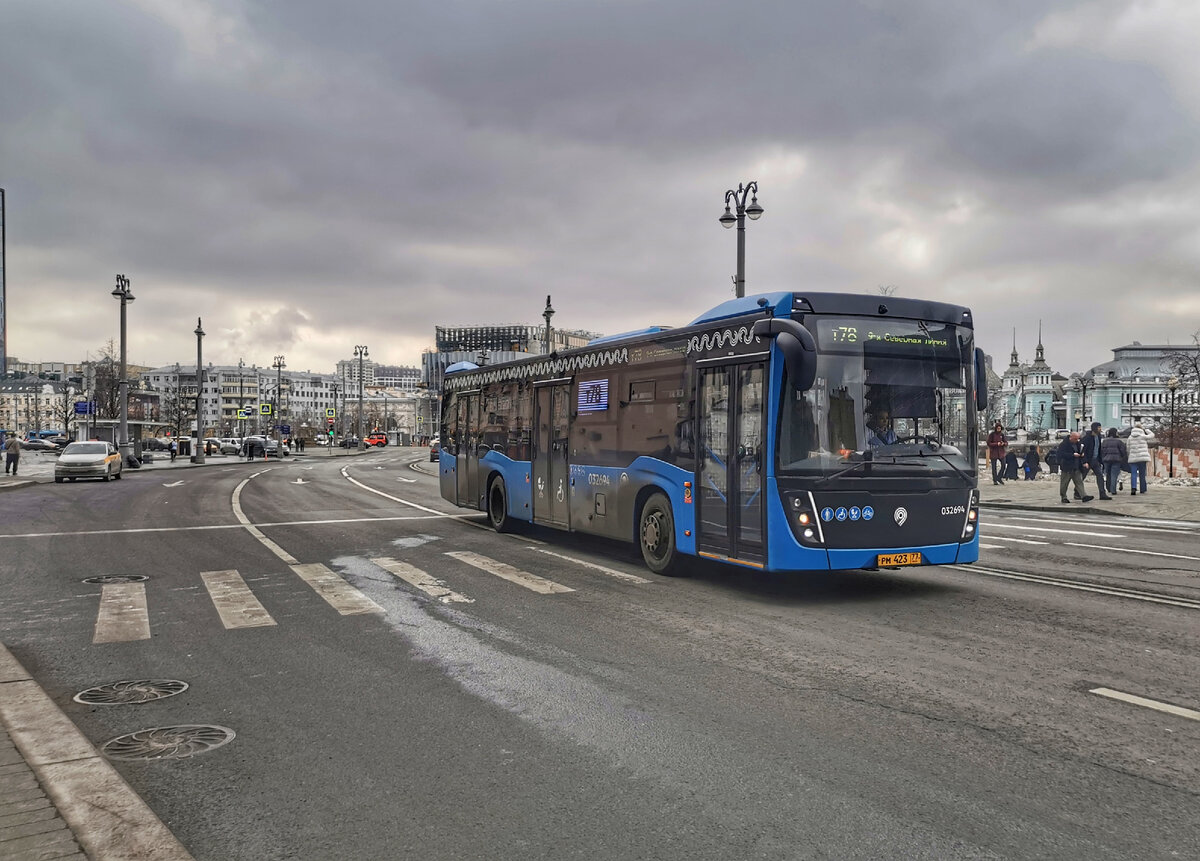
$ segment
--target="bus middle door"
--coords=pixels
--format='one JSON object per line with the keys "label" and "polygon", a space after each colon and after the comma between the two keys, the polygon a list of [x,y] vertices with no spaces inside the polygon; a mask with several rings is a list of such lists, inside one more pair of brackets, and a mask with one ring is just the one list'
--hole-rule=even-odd
{"label": "bus middle door", "polygon": [[697,548],[701,555],[760,566],[764,561],[762,490],[766,465],[764,413],[765,387],[765,365],[761,362],[744,362],[736,364],[702,364],[698,368],[699,441],[697,475]]}
{"label": "bus middle door", "polygon": [[480,432],[480,391],[460,393],[457,401],[458,439],[456,459],[457,487],[457,505],[465,507],[479,508],[481,490],[479,486],[478,447]]}
{"label": "bus middle door", "polygon": [[534,522],[569,527],[569,510],[570,498],[568,452],[571,384],[569,380],[556,380],[543,383],[535,383],[534,448],[532,455],[532,518]]}

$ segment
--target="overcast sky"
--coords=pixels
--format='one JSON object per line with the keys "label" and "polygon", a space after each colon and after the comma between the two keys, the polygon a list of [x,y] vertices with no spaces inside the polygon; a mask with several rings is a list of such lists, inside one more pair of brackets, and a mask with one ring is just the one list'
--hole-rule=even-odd
{"label": "overcast sky", "polygon": [[158,365],[195,357],[195,317],[203,315],[206,362],[267,364],[282,352],[291,368],[327,371],[363,343],[378,362],[415,365],[438,325],[539,323],[546,295],[553,294],[555,326],[613,333],[653,324],[680,325],[732,295],[736,240],[718,224],[726,189],[757,179],[765,215],[747,228],[747,293],[798,289],[875,293],[886,284],[902,295],[966,304],[975,311],[979,342],[1004,367],[1015,326],[1022,360],[1031,360],[1041,318],[1050,364],[1067,373],[1109,360],[1111,348],[1134,341],[1188,343],[1200,324],[1200,3],[1190,0],[1064,2],[909,0],[599,0],[339,0],[1,0],[0,5],[0,183],[8,197],[8,354],[26,361],[79,361],[118,335],[118,306],[109,294],[118,271],[130,277],[136,301],[129,309],[129,360]]}

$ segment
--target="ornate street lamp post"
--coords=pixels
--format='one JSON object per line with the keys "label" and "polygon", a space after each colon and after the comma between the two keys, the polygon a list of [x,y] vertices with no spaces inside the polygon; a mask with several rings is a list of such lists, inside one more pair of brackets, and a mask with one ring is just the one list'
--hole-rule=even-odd
{"label": "ornate street lamp post", "polygon": [[196,450],[194,454],[193,461],[198,464],[205,463],[204,439],[202,431],[204,371],[202,361],[202,339],[205,334],[202,328],[201,320],[198,316],[198,323],[194,333],[197,339],[197,382],[196,405]]}
{"label": "ornate street lamp post", "polygon": [[363,388],[364,378],[363,363],[365,358],[368,354],[368,347],[365,345],[355,345],[354,352],[358,362],[358,390],[359,396],[357,428],[358,426],[358,447],[360,451],[365,449],[363,419]]}
{"label": "ornate street lamp post", "polygon": [[119,273],[116,277],[116,285],[111,294],[120,301],[120,375],[118,383],[119,414],[120,422],[117,442],[123,460],[127,460],[131,455],[131,446],[129,441],[128,420],[127,342],[126,321],[126,306],[135,299],[131,291],[129,278]]}
{"label": "ornate street lamp post", "polygon": [[551,306],[551,296],[547,295],[545,308],[542,315],[545,321],[544,338],[545,349],[544,353],[548,355],[552,352],[551,345],[551,319],[555,313],[555,309]]}
{"label": "ornate street lamp post", "polygon": [[[756,196],[758,189],[756,180],[745,184],[740,184],[736,191],[729,189],[725,194],[725,210],[718,220],[726,229],[737,225],[737,266],[734,278],[735,296],[741,298],[745,296],[745,216],[755,221],[765,212],[757,202]],[[736,215],[730,211],[731,200],[736,209]],[[751,202],[747,207],[746,200],[747,196],[751,196]]]}
{"label": "ornate street lamp post", "polygon": [[[273,366],[277,372],[277,383],[274,394],[272,412],[272,416],[276,428],[281,425],[279,413],[279,407],[281,399],[281,373],[284,366],[285,368],[285,356],[281,355],[276,355],[273,360]],[[282,439],[280,439],[280,450],[282,453]]]}
{"label": "ornate street lamp post", "polygon": [[1179,385],[1179,381],[1177,377],[1173,376],[1169,380],[1167,384],[1170,395],[1170,432],[1169,469],[1169,477],[1174,478],[1174,439],[1176,430],[1175,419],[1175,406],[1176,392]]}

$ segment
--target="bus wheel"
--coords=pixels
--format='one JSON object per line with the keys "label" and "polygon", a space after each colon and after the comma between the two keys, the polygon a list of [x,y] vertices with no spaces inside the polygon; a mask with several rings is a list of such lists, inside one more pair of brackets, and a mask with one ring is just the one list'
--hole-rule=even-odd
{"label": "bus wheel", "polygon": [[513,519],[507,514],[506,491],[503,478],[496,478],[489,489],[487,510],[489,521],[494,529],[500,533],[507,533],[514,530]]}
{"label": "bus wheel", "polygon": [[662,493],[655,493],[648,498],[642,510],[639,525],[639,542],[644,560],[648,568],[655,573],[670,576],[681,574],[678,554],[675,543],[675,528],[669,500]]}

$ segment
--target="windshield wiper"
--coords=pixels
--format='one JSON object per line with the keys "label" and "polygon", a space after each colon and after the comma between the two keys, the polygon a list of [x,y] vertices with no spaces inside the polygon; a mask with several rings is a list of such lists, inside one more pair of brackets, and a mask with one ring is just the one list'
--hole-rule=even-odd
{"label": "windshield wiper", "polygon": [[816,484],[822,484],[855,471],[864,466],[873,464],[878,465],[923,465],[920,461],[930,455],[941,460],[951,467],[964,481],[968,486],[973,487],[975,482],[971,475],[961,469],[945,456],[936,452],[932,452],[928,455],[924,452],[915,456],[910,456],[906,459],[902,457],[893,456],[889,459],[883,460],[874,457],[857,461],[839,461],[843,464],[850,463],[851,465],[844,469],[819,479]]}

